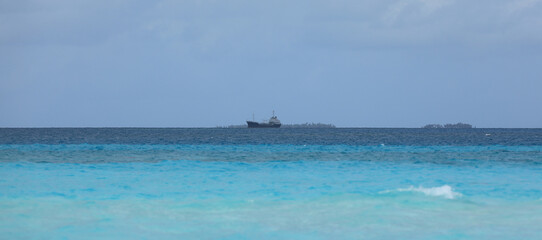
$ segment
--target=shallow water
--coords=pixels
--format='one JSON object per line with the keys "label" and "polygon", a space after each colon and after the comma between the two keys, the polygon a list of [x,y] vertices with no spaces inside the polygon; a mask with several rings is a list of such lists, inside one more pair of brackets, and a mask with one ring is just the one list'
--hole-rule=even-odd
{"label": "shallow water", "polygon": [[[166,129],[109,129],[71,129],[0,129],[0,235],[7,239],[93,239],[97,238],[178,239],[406,239],[539,239],[542,234],[542,158],[541,129],[460,130],[449,136],[445,130],[424,131],[403,129],[353,129],[291,130],[283,138],[278,131],[256,131],[228,129],[171,129],[185,136],[177,137]],[[337,136],[368,137],[351,143]],[[488,131],[492,131],[492,138],[482,142]],[[261,144],[246,144],[249,139]],[[389,142],[407,143],[411,144],[394,145]],[[422,144],[431,140],[436,144]],[[195,133],[194,142],[188,141]],[[387,142],[382,139],[400,139]],[[130,133],[114,136],[123,131]]]}

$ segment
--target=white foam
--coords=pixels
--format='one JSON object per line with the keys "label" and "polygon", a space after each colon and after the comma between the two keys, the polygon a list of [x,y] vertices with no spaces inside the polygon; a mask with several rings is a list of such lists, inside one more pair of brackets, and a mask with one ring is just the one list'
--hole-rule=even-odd
{"label": "white foam", "polygon": [[[450,199],[454,199],[462,196],[462,194],[457,192],[454,192],[451,186],[447,185],[445,185],[438,187],[426,188],[419,186],[421,187],[414,187],[412,186],[408,188],[398,189],[395,191],[404,192],[419,192],[423,193],[428,196],[445,197],[443,198]],[[391,192],[389,191],[385,191],[381,193]]]}

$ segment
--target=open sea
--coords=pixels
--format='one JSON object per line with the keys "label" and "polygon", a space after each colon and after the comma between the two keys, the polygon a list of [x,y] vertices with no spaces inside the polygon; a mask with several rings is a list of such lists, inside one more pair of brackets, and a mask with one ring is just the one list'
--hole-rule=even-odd
{"label": "open sea", "polygon": [[103,128],[0,128],[0,239],[542,239],[542,129],[257,129]]}

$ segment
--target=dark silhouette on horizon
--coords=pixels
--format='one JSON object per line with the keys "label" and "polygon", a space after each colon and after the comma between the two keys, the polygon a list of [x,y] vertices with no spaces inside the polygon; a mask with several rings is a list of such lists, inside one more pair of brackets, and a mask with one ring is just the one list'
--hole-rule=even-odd
{"label": "dark silhouette on horizon", "polygon": [[441,124],[428,124],[422,127],[422,128],[431,129],[448,128],[452,128],[456,129],[458,128],[462,129],[467,128],[472,128],[474,127],[470,124],[463,123],[459,122],[461,123],[452,124],[448,123],[443,125]]}

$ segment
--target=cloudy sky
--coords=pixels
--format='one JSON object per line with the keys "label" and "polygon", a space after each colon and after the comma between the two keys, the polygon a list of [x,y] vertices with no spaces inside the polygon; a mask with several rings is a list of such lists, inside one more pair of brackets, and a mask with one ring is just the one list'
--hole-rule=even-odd
{"label": "cloudy sky", "polygon": [[274,109],[283,123],[322,122],[344,127],[419,127],[429,123],[467,122],[479,127],[542,127],[542,0],[429,0],[237,1],[130,1],[75,1],[69,0],[27,1],[0,0],[0,127],[211,127],[219,125],[241,124],[255,113],[257,121],[269,117]]}

